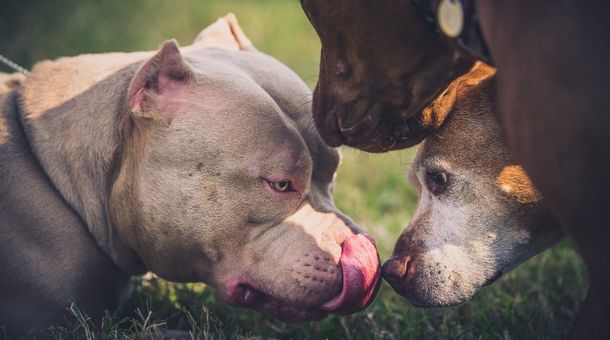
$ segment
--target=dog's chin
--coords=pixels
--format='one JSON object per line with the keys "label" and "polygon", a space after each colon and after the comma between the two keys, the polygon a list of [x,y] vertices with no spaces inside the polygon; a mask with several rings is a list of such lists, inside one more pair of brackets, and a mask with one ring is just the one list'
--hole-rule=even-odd
{"label": "dog's chin", "polygon": [[220,294],[225,302],[236,307],[251,309],[285,322],[296,322],[310,320],[319,320],[328,315],[328,312],[318,307],[301,303],[289,302],[268,294],[248,283],[241,282],[236,285],[230,285],[228,289],[221,289]]}
{"label": "dog's chin", "polygon": [[316,126],[322,138],[328,146],[337,147],[343,145],[374,153],[378,153],[407,148],[420,143],[428,134],[428,129],[421,125],[419,117],[400,119],[391,114],[382,114],[362,112],[348,112],[343,108],[336,106],[329,111],[314,110],[314,115]]}
{"label": "dog's chin", "polygon": [[438,282],[416,282],[420,280],[414,280],[399,287],[392,286],[397,293],[410,305],[421,308],[427,308],[450,307],[462,304],[472,299],[476,293],[476,289],[457,289],[454,287],[444,286]]}
{"label": "dog's chin", "polygon": [[503,273],[502,271],[497,271],[497,272],[486,280],[485,283],[482,284],[482,287],[489,286],[501,277],[502,277]]}
{"label": "dog's chin", "polygon": [[395,150],[401,150],[418,144],[426,138],[427,134],[426,133],[422,133],[415,136],[412,136],[400,138],[378,138],[370,140],[361,140],[358,138],[345,138],[344,145],[349,146],[364,151],[372,153],[382,153]]}
{"label": "dog's chin", "polygon": [[447,296],[443,293],[435,296],[433,291],[431,295],[405,294],[400,294],[406,301],[409,304],[415,307],[422,308],[432,308],[451,307],[455,306],[460,305],[472,299],[474,295],[457,295]]}
{"label": "dog's chin", "polygon": [[329,314],[328,312],[316,307],[296,306],[292,304],[288,304],[280,300],[274,299],[268,299],[255,306],[254,309],[264,314],[284,322],[289,323],[307,321],[317,321],[323,319]]}
{"label": "dog's chin", "polygon": [[406,148],[420,143],[430,133],[430,127],[422,124],[422,112],[424,105],[417,106],[413,103],[397,106],[388,106],[382,98],[366,99],[359,99],[349,102],[343,102],[335,96],[325,93],[323,85],[319,82],[314,91],[312,108],[315,125],[321,137],[328,146],[335,147],[345,145],[369,152],[377,153]]}

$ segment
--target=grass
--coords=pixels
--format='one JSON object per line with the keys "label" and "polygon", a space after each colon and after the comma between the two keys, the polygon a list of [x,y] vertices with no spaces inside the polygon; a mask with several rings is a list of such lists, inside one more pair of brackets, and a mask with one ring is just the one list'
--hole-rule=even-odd
{"label": "grass", "polygon": [[251,311],[232,308],[221,302],[213,290],[202,284],[179,284],[169,283],[153,276],[137,279],[134,293],[117,317],[107,318],[101,328],[95,329],[74,305],[70,308],[74,316],[74,325],[55,329],[54,333],[58,339],[136,339],[155,338],[167,329],[180,329],[191,333],[195,338],[216,339],[231,339],[239,337],[298,339],[306,338],[397,339],[439,338],[448,339],[478,338],[487,339],[553,339],[565,337],[583,294],[585,282],[582,264],[568,243],[565,242],[536,257],[505,276],[493,285],[480,291],[472,301],[461,306],[442,309],[420,309],[409,307],[384,283],[376,301],[363,312],[343,317],[331,316],[321,321],[295,324],[285,324],[265,317]]}
{"label": "grass", "polygon": [[[331,316],[319,322],[286,324],[272,320],[253,312],[229,307],[220,301],[213,290],[202,284],[172,284],[152,276],[135,279],[134,292],[116,316],[106,318],[101,328],[95,329],[76,306],[71,306],[74,324],[55,328],[52,333],[59,339],[143,339],[158,338],[166,328],[191,331],[195,337],[219,339],[231,338],[330,338],[379,339],[460,338],[505,339],[514,338],[549,339],[565,337],[586,289],[586,276],[581,261],[567,240],[537,256],[478,293],[472,301],[457,307],[442,309],[419,309],[408,306],[384,283],[376,301],[362,313],[344,317]],[[259,49],[276,57],[299,73],[311,87],[316,83],[319,47],[315,33],[301,12],[298,1],[275,0],[255,1],[242,0],[120,1],[71,0],[50,2],[7,0],[0,14],[0,53],[28,67],[38,60],[90,52],[149,50],[157,48],[163,39],[176,38],[184,45],[188,44],[204,26],[230,11],[235,12],[245,31]],[[407,225],[418,199],[403,175],[415,151],[409,150],[380,155],[372,155],[352,150],[342,150],[343,154],[335,196],[336,204],[376,238],[382,259],[387,258],[399,233]]]}

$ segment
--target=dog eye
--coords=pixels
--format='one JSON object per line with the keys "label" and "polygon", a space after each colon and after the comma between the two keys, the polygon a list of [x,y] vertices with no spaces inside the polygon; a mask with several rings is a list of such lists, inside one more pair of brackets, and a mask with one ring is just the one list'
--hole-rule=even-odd
{"label": "dog eye", "polygon": [[272,188],[276,191],[279,192],[283,192],[292,191],[291,188],[292,190],[291,182],[287,180],[282,180],[284,181],[279,181],[271,183]]}
{"label": "dog eye", "polygon": [[441,171],[427,171],[425,177],[425,182],[426,186],[431,193],[435,195],[438,195],[442,193],[446,190],[448,182],[448,173]]}

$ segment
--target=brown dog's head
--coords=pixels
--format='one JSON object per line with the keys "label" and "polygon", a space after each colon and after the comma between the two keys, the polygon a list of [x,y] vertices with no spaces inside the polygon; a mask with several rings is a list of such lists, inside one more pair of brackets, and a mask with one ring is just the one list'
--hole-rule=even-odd
{"label": "brown dog's head", "polygon": [[412,304],[419,306],[450,306],[469,300],[479,288],[490,283],[518,264],[560,240],[561,230],[542,206],[541,197],[521,167],[513,161],[494,114],[491,68],[481,64],[450,86],[456,92],[455,101],[444,123],[422,143],[409,172],[409,179],[418,191],[419,201],[413,219],[398,240],[392,256],[384,265],[383,274],[397,292]]}
{"label": "brown dog's head", "polygon": [[319,35],[322,44],[319,79],[314,93],[313,110],[316,125],[326,143],[332,146],[347,145],[371,152],[380,152],[412,146],[422,140],[435,119],[422,111],[427,104],[454,79],[468,70],[472,62],[453,49],[444,37],[435,33],[409,1],[323,0],[301,0],[302,7]]}
{"label": "brown dog's head", "polygon": [[338,152],[324,144],[314,131],[308,100],[310,93],[305,84],[291,71],[275,60],[250,48],[223,49],[186,47],[182,53],[172,40],[135,72],[126,95],[128,112],[122,125],[126,146],[117,178],[112,187],[110,209],[117,235],[143,267],[173,281],[203,281],[217,288],[224,299],[230,304],[257,309],[283,320],[319,319],[328,313],[347,314],[363,309],[373,298],[379,285],[380,267],[375,244],[335,207],[330,196],[334,176],[339,160]]}

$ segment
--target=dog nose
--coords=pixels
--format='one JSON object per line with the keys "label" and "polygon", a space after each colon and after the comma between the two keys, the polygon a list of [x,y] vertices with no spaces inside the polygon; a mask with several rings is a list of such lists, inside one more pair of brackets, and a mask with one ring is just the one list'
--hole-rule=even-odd
{"label": "dog nose", "polygon": [[409,256],[396,256],[396,255],[389,258],[384,264],[382,268],[382,275],[385,280],[396,290],[401,291],[406,284],[408,280],[410,273],[409,268],[411,264],[412,260]]}

